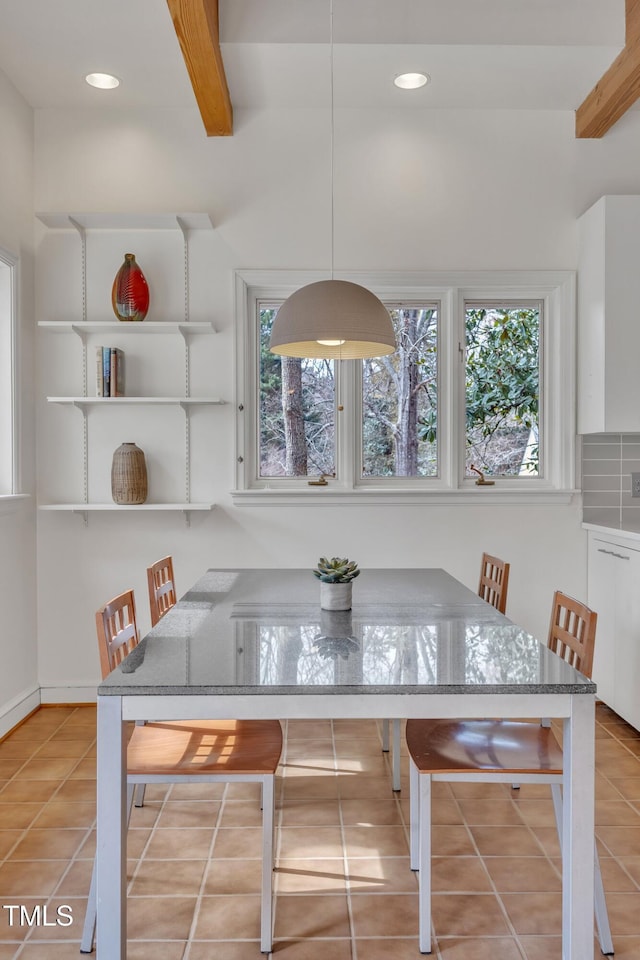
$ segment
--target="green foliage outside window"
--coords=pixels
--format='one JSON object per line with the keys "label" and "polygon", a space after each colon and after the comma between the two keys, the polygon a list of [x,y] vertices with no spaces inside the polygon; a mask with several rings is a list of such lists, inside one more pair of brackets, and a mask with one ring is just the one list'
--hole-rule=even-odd
{"label": "green foliage outside window", "polygon": [[538,304],[530,306],[468,306],[465,313],[466,355],[465,397],[466,403],[466,474],[471,475],[470,464],[477,466],[488,476],[540,476],[539,434],[540,328],[540,308]]}

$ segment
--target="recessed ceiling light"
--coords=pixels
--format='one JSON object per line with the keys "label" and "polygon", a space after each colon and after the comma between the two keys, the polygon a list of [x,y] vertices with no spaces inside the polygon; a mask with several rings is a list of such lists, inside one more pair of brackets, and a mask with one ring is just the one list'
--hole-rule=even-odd
{"label": "recessed ceiling light", "polygon": [[397,75],[394,80],[394,84],[398,87],[404,89],[416,89],[426,85],[429,81],[429,76],[422,73],[410,72],[403,74]]}
{"label": "recessed ceiling light", "polygon": [[85,78],[86,82],[92,86],[101,89],[112,89],[118,87],[121,81],[116,77],[112,75],[104,73],[90,73]]}

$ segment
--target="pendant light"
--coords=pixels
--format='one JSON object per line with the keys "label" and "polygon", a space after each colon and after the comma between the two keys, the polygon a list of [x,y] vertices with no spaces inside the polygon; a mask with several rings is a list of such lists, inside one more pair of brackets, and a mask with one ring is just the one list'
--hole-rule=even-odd
{"label": "pendant light", "polygon": [[330,0],[330,14],[331,172],[331,278],[306,285],[295,292],[280,306],[273,324],[270,342],[270,352],[291,357],[330,359],[362,359],[392,354],[396,348],[395,334],[388,310],[372,292],[357,283],[334,279],[334,95],[333,58],[333,0]]}

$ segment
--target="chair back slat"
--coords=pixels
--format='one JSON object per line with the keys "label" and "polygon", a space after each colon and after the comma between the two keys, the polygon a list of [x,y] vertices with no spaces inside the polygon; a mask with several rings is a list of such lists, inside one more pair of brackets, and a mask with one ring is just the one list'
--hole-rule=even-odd
{"label": "chair back slat", "polygon": [[147,568],[147,573],[151,623],[153,628],[159,621],[177,602],[173,569],[172,557],[168,556],[156,562]]}
{"label": "chair back slat", "polygon": [[132,651],[139,641],[136,617],[135,602],[133,591],[129,590],[114,598],[96,612],[96,627],[97,631],[102,675],[103,679]]}
{"label": "chair back slat", "polygon": [[510,564],[487,553],[483,553],[482,557],[480,578],[478,590],[478,595],[501,613],[505,614],[506,608]]}
{"label": "chair back slat", "polygon": [[548,641],[549,648],[564,659],[585,676],[591,678],[596,634],[597,614],[584,604],[557,590],[554,594]]}

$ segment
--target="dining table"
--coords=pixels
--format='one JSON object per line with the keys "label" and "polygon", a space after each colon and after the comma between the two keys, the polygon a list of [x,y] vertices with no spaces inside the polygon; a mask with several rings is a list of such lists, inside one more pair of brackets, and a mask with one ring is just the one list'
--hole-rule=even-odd
{"label": "dining table", "polygon": [[346,612],[321,610],[319,584],[310,569],[208,569],[113,672],[97,686],[97,960],[125,960],[127,955],[126,894],[126,722],[213,718],[260,719],[415,718],[544,717],[562,720],[564,756],[562,854],[562,960],[583,960],[594,955],[594,766],[595,684],[547,648],[546,644],[504,616],[447,572],[439,568],[364,569],[354,582],[352,608]]}

